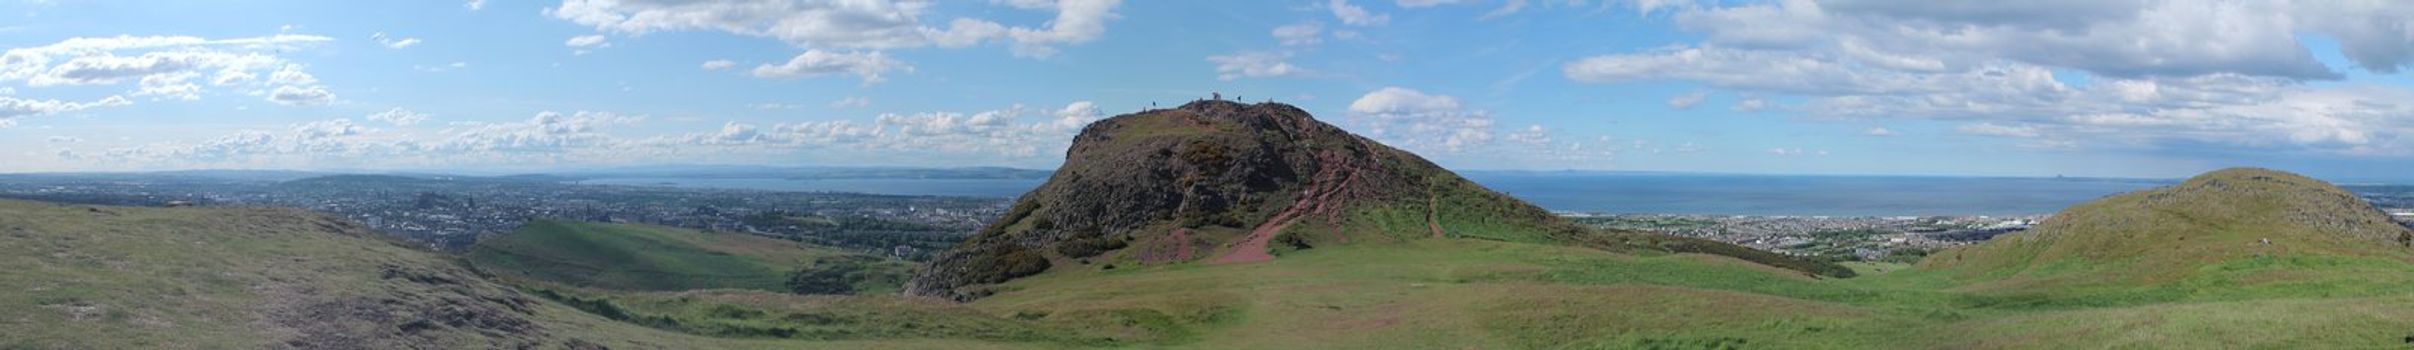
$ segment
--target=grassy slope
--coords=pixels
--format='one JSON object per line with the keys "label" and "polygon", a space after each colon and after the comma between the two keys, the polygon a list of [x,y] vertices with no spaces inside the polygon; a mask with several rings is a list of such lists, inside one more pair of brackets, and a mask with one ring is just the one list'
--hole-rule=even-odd
{"label": "grassy slope", "polygon": [[[0,349],[249,349],[300,346],[358,346],[372,348],[564,348],[575,341],[621,349],[732,349],[861,348],[958,349],[1013,348],[1019,345],[945,339],[909,339],[807,343],[762,339],[720,339],[673,333],[605,319],[567,306],[524,295],[460,269],[450,259],[359,231],[336,219],[297,210],[71,206],[0,199],[0,272],[0,320]],[[446,321],[495,321],[505,318],[524,320],[535,326],[523,332],[495,332],[494,327]],[[499,310],[499,300],[526,299],[525,313]],[[504,316],[460,318],[461,312],[486,309]],[[415,332],[400,331],[410,320],[435,321]],[[448,281],[422,283],[411,278],[440,277]]]}
{"label": "grassy slope", "polygon": [[[1357,245],[1297,251],[1268,263],[1221,266],[1175,265],[1052,273],[1007,283],[1008,291],[970,304],[996,315],[1034,315],[1044,323],[1113,326],[1155,348],[1588,348],[1740,346],[1750,348],[2064,348],[2076,346],[2361,348],[2394,346],[2414,328],[2414,298],[2405,297],[2404,277],[2303,288],[2207,286],[2197,298],[2069,305],[1956,291],[1951,275],[1931,272],[1895,272],[1845,280],[1820,280],[1723,257],[1683,254],[1640,257],[1573,248],[1463,240],[1422,240],[1383,246]],[[2289,308],[2317,312],[2306,316],[2258,317]],[[2397,275],[2414,275],[2400,265]]]}
{"label": "grassy slope", "polygon": [[[791,273],[820,259],[860,255],[775,239],[735,233],[708,233],[685,229],[640,225],[622,225],[553,220],[533,221],[512,233],[483,239],[464,256],[485,271],[560,284],[622,290],[654,290],[659,291],[728,288],[782,291]],[[873,277],[858,284],[857,289],[867,294],[893,292],[911,267],[904,262],[875,258]]]}
{"label": "grassy slope", "polygon": [[[1070,269],[1007,283],[1002,294],[964,305],[883,296],[811,297],[744,291],[656,292],[573,292],[571,297],[609,298],[623,313],[676,320],[678,327],[614,320],[539,297],[525,318],[545,328],[542,347],[555,348],[570,338],[624,348],[1050,348],[1099,346],[1129,348],[1706,348],[2056,348],[2089,347],[2213,348],[2381,348],[2397,346],[2414,327],[2413,269],[2406,262],[2279,257],[2205,266],[2202,279],[2172,284],[2174,298],[2101,297],[2090,294],[2005,295],[1971,292],[1950,271],[1906,270],[1849,279],[1817,279],[1728,258],[1695,254],[1627,255],[1570,247],[1460,239],[1422,239],[1313,248],[1265,263],[1232,265],[1181,264]],[[260,286],[305,286],[325,295],[443,296],[450,288],[427,288],[376,277],[382,264],[442,272],[445,259],[369,238],[313,231],[311,221],[278,222],[297,213],[180,209],[106,208],[115,214],[94,214],[75,207],[0,201],[0,270],[0,287],[19,292],[0,295],[0,348],[257,348],[287,336],[273,327],[262,327],[259,312],[278,301],[248,290]],[[452,334],[424,343],[481,348],[488,339]],[[509,293],[474,279],[461,285],[479,295]],[[2314,276],[2264,283],[2247,277],[2273,275]]]}

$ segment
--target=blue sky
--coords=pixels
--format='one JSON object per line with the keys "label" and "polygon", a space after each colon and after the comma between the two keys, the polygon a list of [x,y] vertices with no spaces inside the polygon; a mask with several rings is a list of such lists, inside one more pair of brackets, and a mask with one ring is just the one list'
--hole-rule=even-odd
{"label": "blue sky", "polygon": [[1630,170],[1751,173],[2174,177],[2226,166],[2270,166],[2337,179],[2408,179],[2414,165],[2414,79],[2414,5],[2391,1],[1695,1],[1419,0],[1281,1],[785,1],[721,0],[100,2],[0,0],[0,165],[0,172],[259,168],[263,169],[532,171],[656,164],[844,165],[1053,167],[1080,124],[1211,94],[1297,104],[1325,120],[1461,169]]}

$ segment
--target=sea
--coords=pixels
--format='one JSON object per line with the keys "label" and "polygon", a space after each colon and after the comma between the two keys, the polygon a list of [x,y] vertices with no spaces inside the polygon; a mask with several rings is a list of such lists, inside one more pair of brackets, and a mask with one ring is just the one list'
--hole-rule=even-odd
{"label": "sea", "polygon": [[[1555,211],[1603,213],[1786,216],[1877,216],[1978,215],[2009,216],[2053,213],[2064,207],[2114,194],[2167,185],[2177,180],[2070,178],[1862,176],[1801,176],[1652,173],[1470,172],[1463,175],[1492,189]],[[1045,179],[825,179],[733,178],[611,178],[581,181],[588,184],[662,186],[820,192],[845,192],[898,195],[1009,198],[1020,196],[1042,183]]]}

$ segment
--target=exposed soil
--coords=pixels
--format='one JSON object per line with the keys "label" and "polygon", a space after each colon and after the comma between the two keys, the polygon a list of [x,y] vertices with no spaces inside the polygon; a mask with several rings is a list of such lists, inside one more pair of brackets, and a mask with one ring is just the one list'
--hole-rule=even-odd
{"label": "exposed soil", "polygon": [[1192,230],[1185,228],[1177,228],[1157,244],[1150,245],[1142,251],[1138,257],[1142,262],[1151,264],[1189,261],[1195,256],[1194,252]]}
{"label": "exposed soil", "polygon": [[1446,236],[1438,224],[1438,194],[1432,191],[1430,184],[1428,187],[1428,214],[1427,219],[1429,228],[1433,238],[1445,238]]}
{"label": "exposed soil", "polygon": [[1267,249],[1274,236],[1300,219],[1319,213],[1327,214],[1329,219],[1344,206],[1332,196],[1349,191],[1350,184],[1357,176],[1357,168],[1347,163],[1347,157],[1328,151],[1318,155],[1319,165],[1317,173],[1311,177],[1311,181],[1294,204],[1254,228],[1249,235],[1233,245],[1230,251],[1209,262],[1216,264],[1259,262],[1274,259]]}

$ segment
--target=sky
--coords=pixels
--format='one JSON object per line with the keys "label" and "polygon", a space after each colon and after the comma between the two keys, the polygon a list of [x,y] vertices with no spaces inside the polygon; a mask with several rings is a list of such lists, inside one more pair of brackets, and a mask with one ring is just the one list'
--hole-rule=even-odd
{"label": "sky", "polygon": [[2174,177],[2230,166],[2274,167],[2334,179],[2414,180],[2414,2],[2379,0],[1706,1],[1426,0],[1217,1],[999,0],[128,1],[0,0],[0,172],[262,169],[362,171],[534,171],[673,164],[808,166],[1000,166],[1053,169],[1079,127],[1098,119],[1210,97],[1295,104],[1324,120],[1460,170],[1607,170],[1785,174]]}

